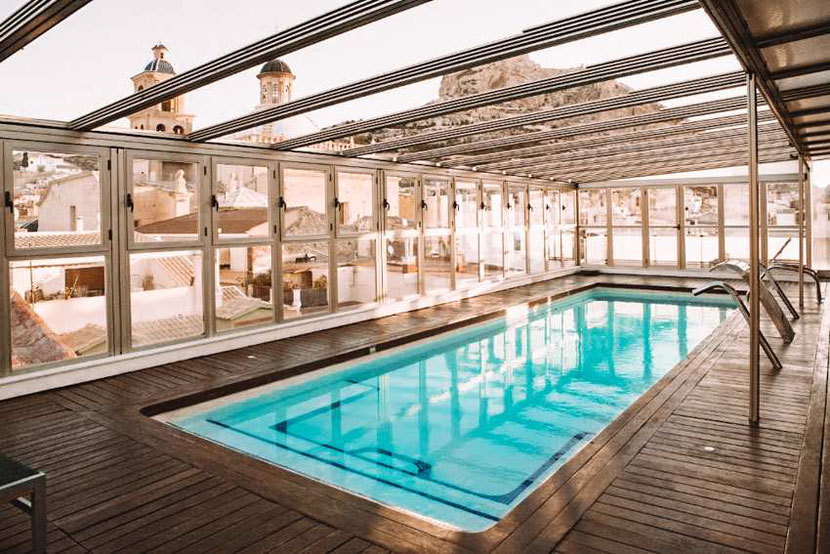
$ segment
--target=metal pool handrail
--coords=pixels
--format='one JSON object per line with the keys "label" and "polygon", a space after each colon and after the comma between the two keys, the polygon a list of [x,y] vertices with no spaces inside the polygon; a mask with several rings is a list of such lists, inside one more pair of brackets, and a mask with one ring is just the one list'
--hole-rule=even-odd
{"label": "metal pool handrail", "polygon": [[[735,288],[724,282],[720,281],[715,281],[702,286],[692,291],[693,296],[697,296],[716,289],[720,289],[728,293],[736,303],[740,312],[741,312],[748,324],[749,321],[749,312],[743,300],[738,293]],[[760,344],[775,369],[781,370],[783,366],[776,354],[762,332],[759,332],[760,336]]]}

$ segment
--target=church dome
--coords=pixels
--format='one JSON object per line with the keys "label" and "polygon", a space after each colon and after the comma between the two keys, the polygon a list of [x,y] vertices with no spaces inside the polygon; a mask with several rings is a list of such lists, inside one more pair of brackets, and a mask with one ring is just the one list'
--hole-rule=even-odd
{"label": "church dome", "polygon": [[144,71],[156,72],[170,74],[175,74],[175,71],[172,65],[166,58],[166,54],[168,53],[168,49],[163,44],[159,43],[151,47],[155,58],[145,66]]}
{"label": "church dome", "polygon": [[166,60],[162,59],[154,59],[149,63],[145,66],[144,71],[150,71],[171,74],[175,74],[175,71],[171,63]]}
{"label": "church dome", "polygon": [[263,74],[270,73],[284,73],[293,74],[291,70],[287,64],[281,60],[275,59],[270,61],[263,65],[260,71],[258,76]]}

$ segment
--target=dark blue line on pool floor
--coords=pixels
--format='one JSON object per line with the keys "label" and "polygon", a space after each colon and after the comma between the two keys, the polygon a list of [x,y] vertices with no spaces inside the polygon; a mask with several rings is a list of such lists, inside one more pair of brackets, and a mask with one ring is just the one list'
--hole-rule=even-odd
{"label": "dark blue line on pool floor", "polygon": [[[297,437],[322,447],[342,453],[355,456],[366,462],[375,464],[385,468],[401,472],[432,483],[474,496],[508,505],[534,483],[537,479],[576,445],[591,434],[586,432],[577,432],[561,448],[554,453],[528,477],[512,490],[507,493],[499,495],[492,495],[481,493],[447,482],[432,478],[430,464],[410,457],[379,448],[374,449],[377,453],[411,463],[419,469],[415,472],[409,471],[358,454],[372,450],[363,448],[353,452],[302,437]],[[264,443],[278,447],[345,471],[357,474],[393,487],[411,492],[432,500],[493,521],[499,521],[497,517],[448,500],[365,472],[293,447],[261,437],[216,420],[208,419],[207,422],[244,435]],[[286,432],[284,421],[271,427],[282,433]]]}
{"label": "dark blue line on pool floor", "polygon": [[408,491],[433,501],[438,502],[469,513],[492,521],[498,521],[499,517],[477,510],[419,490],[410,488],[386,479],[380,478],[337,462],[326,460],[314,455],[286,445],[264,439],[253,434],[224,424],[218,421],[208,419],[207,421],[213,424],[249,437],[284,449],[299,455],[319,461],[335,467],[342,470],[360,475],[367,478],[380,482],[394,488]]}

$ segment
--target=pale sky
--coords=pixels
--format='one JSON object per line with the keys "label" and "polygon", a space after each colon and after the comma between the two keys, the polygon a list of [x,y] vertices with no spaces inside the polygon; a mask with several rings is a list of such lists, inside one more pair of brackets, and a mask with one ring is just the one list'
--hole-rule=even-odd
{"label": "pale sky", "polygon": [[[0,65],[0,83],[4,83],[0,101],[0,114],[68,121],[132,92],[130,77],[141,71],[152,58],[150,47],[160,40],[170,49],[170,60],[178,73],[343,4],[345,0],[128,0],[95,0]],[[523,29],[610,4],[616,0],[437,0],[283,57],[296,75],[295,99],[393,69],[520,33]],[[715,36],[717,31],[702,9],[689,13],[533,53],[530,58],[544,66],[564,68],[596,63]],[[257,67],[187,94],[187,111],[195,115],[196,129],[251,112],[258,99]],[[350,119],[368,118],[418,106],[436,98],[440,79],[434,79],[307,114],[321,127]],[[740,69],[732,56],[620,79],[636,89]],[[741,89],[665,103],[669,106],[740,93]],[[0,0],[0,20],[19,7],[24,0]],[[126,120],[114,124],[126,127]]]}
{"label": "pale sky", "polygon": [[[150,46],[161,40],[170,50],[170,59],[178,73],[345,3],[341,0],[237,0],[94,0],[61,24],[0,65],[0,81],[5,85],[0,101],[0,113],[67,121],[132,92],[129,78],[140,71],[151,58]],[[612,3],[613,0],[550,1],[546,0],[437,0],[283,57],[296,75],[295,98],[403,66],[520,33],[523,29]],[[701,10],[692,13],[533,53],[532,59],[548,67],[571,67],[604,61],[716,35],[716,30]],[[201,127],[250,112],[257,100],[256,68],[188,94],[188,111],[196,115],[195,127]],[[436,97],[439,79],[435,79],[310,114],[317,124],[327,125],[348,119],[365,118],[420,105]],[[689,69],[627,78],[626,82],[638,88],[691,77]],[[699,75],[737,69],[736,62],[725,58],[702,65]],[[8,16],[23,0],[0,0],[0,17]]]}

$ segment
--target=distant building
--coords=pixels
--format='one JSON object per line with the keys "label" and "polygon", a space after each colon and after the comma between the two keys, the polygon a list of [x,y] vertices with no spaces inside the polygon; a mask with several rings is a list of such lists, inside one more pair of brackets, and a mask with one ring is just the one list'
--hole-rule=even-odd
{"label": "distant building", "polygon": [[[130,125],[132,129],[146,130],[183,135],[192,132],[194,115],[185,113],[185,96],[181,95],[129,116]],[[169,51],[163,44],[157,44],[152,48],[154,59],[147,64],[142,72],[132,77],[135,93],[173,77],[176,73],[168,58]]]}
{"label": "distant building", "polygon": [[[286,63],[279,59],[275,59],[263,65],[257,76],[259,83],[259,101],[253,112],[261,111],[290,102],[293,97],[294,82],[296,77]],[[287,139],[312,133],[319,131],[319,127],[305,114],[282,119],[237,133],[232,138],[238,141],[271,144],[279,143]],[[327,151],[341,151],[352,147],[354,143],[350,140],[328,141],[307,147],[312,150]]]}

